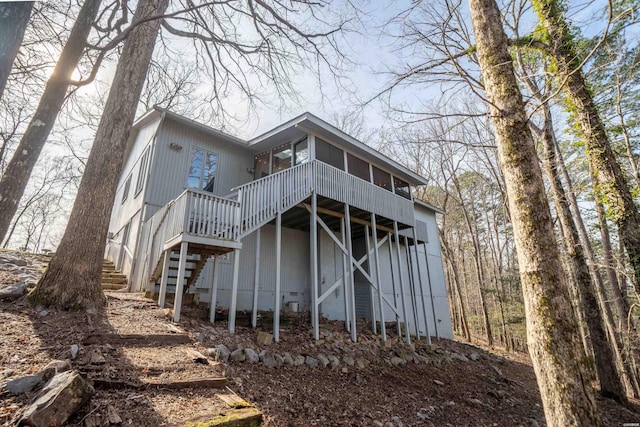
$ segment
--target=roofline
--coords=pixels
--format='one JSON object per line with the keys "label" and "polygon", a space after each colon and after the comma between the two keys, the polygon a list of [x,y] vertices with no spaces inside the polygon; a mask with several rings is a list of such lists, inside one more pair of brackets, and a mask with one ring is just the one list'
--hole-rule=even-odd
{"label": "roofline", "polygon": [[391,165],[420,184],[427,185],[428,181],[423,177],[417,174],[401,164],[351,136],[327,122],[308,112],[306,112],[248,141],[249,146],[256,144],[291,127],[297,127],[304,128],[304,122],[306,121],[320,127],[327,132],[360,149],[369,155],[383,162]]}
{"label": "roofline", "polygon": [[440,214],[445,214],[444,210],[440,208],[423,201],[418,199],[414,199],[414,203]]}

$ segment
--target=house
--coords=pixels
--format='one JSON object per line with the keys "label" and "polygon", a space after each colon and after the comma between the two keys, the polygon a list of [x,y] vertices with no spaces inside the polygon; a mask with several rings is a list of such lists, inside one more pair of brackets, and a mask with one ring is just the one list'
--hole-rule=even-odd
{"label": "house", "polygon": [[234,332],[237,310],[251,311],[254,328],[258,311],[274,311],[274,339],[278,339],[281,310],[310,310],[315,339],[319,338],[320,319],[343,320],[353,340],[357,341],[357,322],[366,317],[375,331],[386,341],[386,324],[392,322],[408,343],[412,338],[453,337],[436,221],[437,208],[412,198],[412,187],[426,184],[425,179],[366,145],[311,114],[303,114],[248,142],[157,107],[138,119],[132,129],[110,223],[106,255],[128,278],[131,291],[157,292],[159,304],[164,307],[167,293],[174,293],[174,320],[179,321],[183,294],[190,293],[211,304],[210,319],[215,321],[215,307],[229,308],[229,331]]}

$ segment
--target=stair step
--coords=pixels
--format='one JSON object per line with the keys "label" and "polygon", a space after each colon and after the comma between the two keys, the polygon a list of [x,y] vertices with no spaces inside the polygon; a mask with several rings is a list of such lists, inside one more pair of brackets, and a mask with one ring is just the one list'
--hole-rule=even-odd
{"label": "stair step", "polygon": [[126,289],[126,283],[124,284],[104,283],[102,283],[102,289],[105,290],[117,290]]}
{"label": "stair step", "polygon": [[127,277],[127,276],[121,273],[114,272],[112,273],[107,273],[103,272],[101,276],[101,277],[106,278],[121,278],[126,279]]}
{"label": "stair step", "polygon": [[122,278],[102,277],[102,283],[121,284],[127,284],[127,280],[125,276],[125,278]]}

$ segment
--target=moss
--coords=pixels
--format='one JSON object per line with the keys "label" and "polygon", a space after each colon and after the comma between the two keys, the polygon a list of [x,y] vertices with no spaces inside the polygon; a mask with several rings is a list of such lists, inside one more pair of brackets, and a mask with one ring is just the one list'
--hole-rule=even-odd
{"label": "moss", "polygon": [[232,409],[226,412],[216,415],[209,419],[188,421],[183,425],[186,427],[259,427],[262,422],[262,414],[256,407],[245,407],[247,408],[236,409]]}

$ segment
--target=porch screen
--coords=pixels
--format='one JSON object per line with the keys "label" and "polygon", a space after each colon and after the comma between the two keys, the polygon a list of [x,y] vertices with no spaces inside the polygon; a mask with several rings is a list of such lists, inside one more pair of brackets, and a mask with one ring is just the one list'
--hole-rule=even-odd
{"label": "porch screen", "polygon": [[262,153],[255,156],[255,164],[254,169],[255,167],[254,179],[258,179],[269,175],[270,171],[270,150]]}
{"label": "porch screen", "polygon": [[315,143],[315,155],[316,159],[342,170],[344,170],[344,153],[341,149],[334,146],[326,142],[319,138],[316,138]]}
{"label": "porch screen", "polygon": [[215,176],[217,168],[217,155],[197,147],[192,147],[191,152],[191,160],[188,178],[187,179],[187,188],[213,192],[214,186]]}
{"label": "porch screen", "polygon": [[295,143],[294,145],[295,165],[305,163],[309,160],[308,139],[305,137],[304,139]]}
{"label": "porch screen", "polygon": [[408,199],[411,199],[410,191],[410,187],[408,183],[400,179],[401,178],[394,177],[394,183],[395,193],[399,195]]}
{"label": "porch screen", "polygon": [[291,143],[287,143],[279,146],[273,149],[273,155],[272,157],[273,161],[272,172],[275,173],[287,169],[291,167],[292,154]]}
{"label": "porch screen", "polygon": [[348,170],[349,174],[350,174],[370,182],[369,164],[365,161],[349,153],[347,154]]}
{"label": "porch screen", "polygon": [[373,178],[374,184],[387,190],[392,192],[391,179],[391,175],[388,173],[374,166],[373,167]]}

